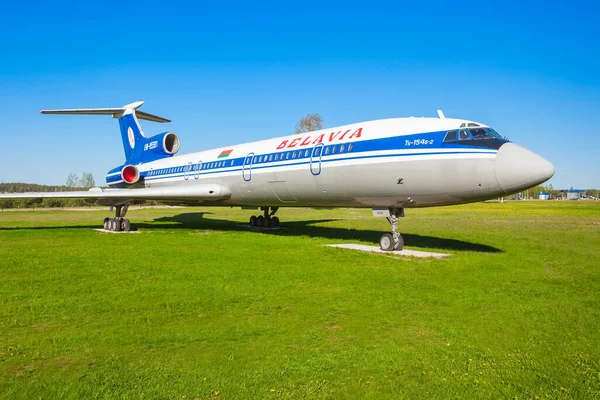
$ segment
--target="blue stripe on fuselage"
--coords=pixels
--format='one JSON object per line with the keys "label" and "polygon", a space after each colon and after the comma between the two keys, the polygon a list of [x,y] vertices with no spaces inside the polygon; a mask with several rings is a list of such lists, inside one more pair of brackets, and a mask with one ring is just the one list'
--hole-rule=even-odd
{"label": "blue stripe on fuselage", "polygon": [[[341,161],[345,160],[388,157],[430,155],[479,153],[483,150],[493,154],[496,151],[486,146],[466,145],[458,143],[444,143],[443,139],[447,131],[433,132],[382,138],[353,141],[323,143],[321,150],[321,162]],[[198,164],[175,165],[163,168],[153,169],[150,177],[150,171],[141,172],[141,177],[152,180],[182,177],[186,175],[185,168],[192,168],[187,174],[190,179],[198,179],[194,176],[208,175],[217,173],[242,171],[246,156],[236,158],[220,160],[202,161],[200,171],[194,171]],[[311,157],[314,145],[300,147],[286,148],[274,152],[255,154],[251,165],[251,169],[261,169],[295,165],[310,164]],[[413,150],[430,150],[426,152],[362,155],[360,153],[409,149]],[[106,178],[109,185],[113,182],[122,180],[121,175],[117,174]],[[450,152],[433,152],[432,150],[452,149],[457,150]],[[261,158],[272,157],[272,161],[256,162]],[[109,174],[120,171],[121,166],[110,171]],[[345,145],[344,152],[340,153],[339,149],[341,144]],[[341,154],[348,154],[350,157],[337,158]],[[337,146],[335,155],[331,151],[334,146]],[[297,154],[297,158],[292,158],[293,151]],[[347,152],[349,145],[352,145],[352,150]],[[275,160],[275,155],[279,155],[279,160]],[[324,153],[329,149],[328,154]],[[308,155],[305,150],[309,150]]]}

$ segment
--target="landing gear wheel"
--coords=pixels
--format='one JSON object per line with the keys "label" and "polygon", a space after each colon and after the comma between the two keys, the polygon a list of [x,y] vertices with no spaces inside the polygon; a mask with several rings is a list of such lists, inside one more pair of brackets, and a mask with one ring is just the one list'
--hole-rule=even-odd
{"label": "landing gear wheel", "polygon": [[103,225],[104,229],[115,232],[124,231],[131,231],[131,226],[129,220],[124,218],[128,210],[129,206],[128,203],[124,205],[116,205],[115,218],[108,217],[104,218]]}
{"label": "landing gear wheel", "polygon": [[398,241],[395,243],[394,248],[395,251],[400,251],[403,249],[404,243],[403,237],[400,235],[398,235]]}
{"label": "landing gear wheel", "polygon": [[279,222],[280,224],[279,218],[277,216],[273,216],[271,219],[271,226],[274,227],[279,227]]}
{"label": "landing gear wheel", "polygon": [[265,217],[261,215],[257,217],[257,226],[260,227],[264,227],[266,226],[266,222]]}
{"label": "landing gear wheel", "polygon": [[394,249],[394,242],[393,237],[391,233],[384,233],[380,238],[380,246],[381,250],[386,251],[393,251]]}
{"label": "landing gear wheel", "polygon": [[252,227],[256,227],[257,225],[257,217],[255,216],[251,216],[249,221],[249,225]]}
{"label": "landing gear wheel", "polygon": [[380,248],[384,251],[392,251],[396,250],[398,251],[402,250],[404,245],[404,241],[401,235],[398,231],[398,226],[399,218],[404,216],[404,208],[389,208],[389,214],[386,218],[391,226],[391,233],[386,233],[381,236],[380,241]]}
{"label": "landing gear wheel", "polygon": [[270,228],[272,227],[272,221],[271,217],[267,215],[266,217],[265,215],[265,225],[263,226]]}

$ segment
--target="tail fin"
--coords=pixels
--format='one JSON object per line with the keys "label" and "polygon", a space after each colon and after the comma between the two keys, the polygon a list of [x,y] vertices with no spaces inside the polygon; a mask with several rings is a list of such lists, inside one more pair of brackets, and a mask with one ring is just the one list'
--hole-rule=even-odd
{"label": "tail fin", "polygon": [[41,114],[73,114],[96,115],[112,115],[113,118],[118,118],[119,122],[125,155],[127,161],[137,154],[141,154],[140,149],[136,150],[136,146],[141,147],[148,141],[139,123],[138,119],[146,120],[163,123],[170,122],[168,119],[140,111],[136,111],[145,103],[142,100],[119,108],[105,108],[73,109],[41,110]]}

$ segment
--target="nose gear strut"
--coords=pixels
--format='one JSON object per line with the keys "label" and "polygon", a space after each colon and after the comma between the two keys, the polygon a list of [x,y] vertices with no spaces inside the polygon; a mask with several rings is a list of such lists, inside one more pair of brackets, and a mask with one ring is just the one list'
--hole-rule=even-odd
{"label": "nose gear strut", "polygon": [[[404,216],[404,208],[389,208],[386,213],[385,210],[381,215],[385,215],[387,219],[391,226],[391,233],[385,233],[381,236],[380,241],[380,246],[381,250],[388,251],[402,250],[404,245],[404,241],[401,235],[398,231],[398,226],[399,218]],[[374,212],[375,215],[375,209]]]}

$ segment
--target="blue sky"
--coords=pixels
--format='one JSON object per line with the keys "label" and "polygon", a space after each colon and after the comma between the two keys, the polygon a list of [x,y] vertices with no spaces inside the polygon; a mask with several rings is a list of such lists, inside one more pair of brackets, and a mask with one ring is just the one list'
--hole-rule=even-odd
{"label": "blue sky", "polygon": [[328,127],[371,119],[411,116],[435,116],[439,107],[449,116],[480,121],[553,162],[557,172],[550,182],[557,188],[600,188],[599,140],[600,110],[600,25],[596,20],[600,7],[595,2],[539,1],[522,2],[440,1],[416,2],[263,2],[112,2],[39,2],[4,3],[0,18],[0,136],[4,147],[0,163],[0,180],[63,184],[70,172],[92,171],[97,183],[103,183],[106,171],[124,162],[117,121],[107,117],[65,116],[42,116],[37,113],[44,108],[114,107],[140,100],[146,101],[143,110],[172,119],[171,125],[144,123],[146,133],[153,134],[169,130],[179,133],[183,153],[291,134],[298,119],[310,112],[320,112]]}

